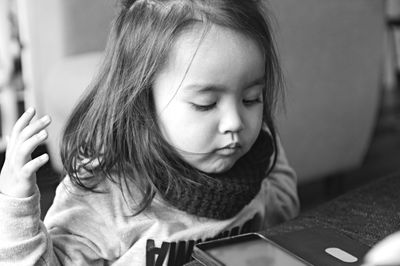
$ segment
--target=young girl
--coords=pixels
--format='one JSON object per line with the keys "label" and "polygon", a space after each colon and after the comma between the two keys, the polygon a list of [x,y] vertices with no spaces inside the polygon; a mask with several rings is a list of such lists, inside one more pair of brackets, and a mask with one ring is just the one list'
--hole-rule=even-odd
{"label": "young girl", "polygon": [[48,159],[47,154],[31,159],[29,154],[47,138],[45,128],[51,123],[48,115],[32,123],[34,109],[28,109],[14,126],[7,151],[7,156],[0,178],[0,265],[182,265],[190,260],[194,244],[201,241],[260,230],[294,217],[298,212],[295,174],[288,165],[284,152],[275,131],[273,116],[275,105],[281,86],[280,70],[269,26],[259,0],[140,0],[124,2],[120,12],[114,23],[102,68],[87,93],[75,109],[67,124],[63,138],[61,155],[67,175],[59,186],[54,201],[43,223],[39,219],[39,193],[35,183],[35,173]]}

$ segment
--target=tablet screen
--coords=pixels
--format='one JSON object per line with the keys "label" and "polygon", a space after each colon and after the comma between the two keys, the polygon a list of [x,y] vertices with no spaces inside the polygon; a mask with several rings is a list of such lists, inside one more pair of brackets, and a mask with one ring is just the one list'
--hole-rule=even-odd
{"label": "tablet screen", "polygon": [[276,246],[263,239],[257,239],[253,240],[216,247],[207,250],[209,254],[210,254],[224,264],[230,266],[279,266],[283,265],[300,266],[307,266],[304,262]]}

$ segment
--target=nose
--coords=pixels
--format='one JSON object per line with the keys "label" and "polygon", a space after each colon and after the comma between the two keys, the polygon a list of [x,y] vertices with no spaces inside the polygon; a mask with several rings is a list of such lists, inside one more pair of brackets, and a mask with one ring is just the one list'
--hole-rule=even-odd
{"label": "nose", "polygon": [[242,115],[239,107],[232,107],[222,112],[221,111],[221,116],[219,124],[219,129],[220,133],[224,134],[231,133],[237,133],[241,131],[244,127]]}

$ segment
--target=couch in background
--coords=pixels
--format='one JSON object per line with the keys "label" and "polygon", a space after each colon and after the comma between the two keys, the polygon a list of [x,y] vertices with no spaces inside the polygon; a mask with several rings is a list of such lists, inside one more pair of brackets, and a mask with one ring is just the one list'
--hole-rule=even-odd
{"label": "couch in background", "polygon": [[385,23],[384,16],[384,1],[364,0],[301,0],[271,0],[270,7],[275,14],[277,40],[286,77],[287,96],[286,103],[286,113],[281,113],[279,120],[280,132],[290,161],[298,173],[300,182],[306,182],[356,168],[361,165],[368,148],[375,125],[379,103],[382,80]]}

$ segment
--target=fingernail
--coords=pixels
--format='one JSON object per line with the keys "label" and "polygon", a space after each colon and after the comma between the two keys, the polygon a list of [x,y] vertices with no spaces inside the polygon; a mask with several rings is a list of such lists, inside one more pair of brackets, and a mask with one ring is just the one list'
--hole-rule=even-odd
{"label": "fingernail", "polygon": [[42,117],[41,120],[42,122],[46,123],[50,122],[51,119],[50,118],[47,114],[46,116]]}
{"label": "fingernail", "polygon": [[33,113],[34,112],[34,108],[33,107],[29,107],[26,111],[28,113]]}
{"label": "fingernail", "polygon": [[40,157],[41,160],[43,161],[47,161],[49,158],[48,154],[42,154]]}
{"label": "fingernail", "polygon": [[44,130],[43,130],[38,133],[38,137],[43,138],[47,136],[47,132]]}

